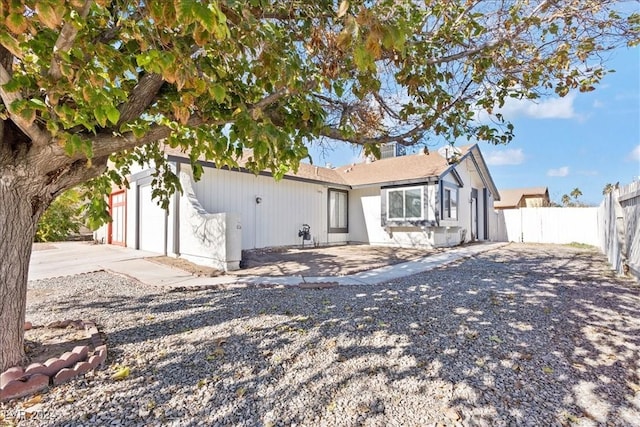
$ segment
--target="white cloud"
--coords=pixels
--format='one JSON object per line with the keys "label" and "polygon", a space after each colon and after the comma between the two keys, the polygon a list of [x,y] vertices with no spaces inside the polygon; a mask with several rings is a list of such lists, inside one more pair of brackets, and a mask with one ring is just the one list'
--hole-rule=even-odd
{"label": "white cloud", "polygon": [[524,162],[525,157],[522,149],[505,149],[507,150],[495,151],[489,152],[486,156],[486,163],[489,165],[499,166],[502,165],[518,165]]}
{"label": "white cloud", "polygon": [[570,174],[569,173],[569,168],[568,166],[564,166],[556,169],[549,169],[547,172],[547,176],[554,177],[565,177]]}
{"label": "white cloud", "polygon": [[640,162],[640,144],[639,144],[628,154],[627,159],[630,161],[636,161]]}
{"label": "white cloud", "polygon": [[503,107],[499,111],[508,119],[512,119],[517,116],[523,116],[538,119],[566,119],[579,118],[574,109],[574,101],[576,97],[576,92],[571,92],[563,98],[553,98],[541,101],[529,100],[521,100],[510,98],[507,99]]}

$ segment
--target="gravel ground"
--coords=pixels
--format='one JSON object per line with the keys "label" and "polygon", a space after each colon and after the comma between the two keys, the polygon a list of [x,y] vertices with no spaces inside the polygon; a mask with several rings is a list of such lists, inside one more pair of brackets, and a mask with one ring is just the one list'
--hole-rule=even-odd
{"label": "gravel ground", "polygon": [[[437,270],[379,286],[355,286],[321,290],[281,289],[245,289],[229,291],[166,292],[103,273],[31,282],[31,289],[56,290],[50,301],[28,304],[28,319],[40,323],[67,318],[93,319],[106,334],[110,350],[107,368],[48,391],[34,408],[32,417],[19,425],[144,425],[325,426],[532,425],[603,425],[640,426],[640,287],[610,273],[601,254],[567,246],[511,245]],[[0,414],[22,416],[24,400],[0,405]],[[115,365],[131,367],[131,376],[119,382],[110,378]]]}

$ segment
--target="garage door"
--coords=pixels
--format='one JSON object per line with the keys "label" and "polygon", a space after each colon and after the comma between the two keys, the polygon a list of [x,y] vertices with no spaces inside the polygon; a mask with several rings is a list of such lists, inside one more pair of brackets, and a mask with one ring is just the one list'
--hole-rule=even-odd
{"label": "garage door", "polygon": [[151,197],[152,190],[151,185],[144,185],[139,187],[139,216],[138,220],[139,230],[139,249],[152,252],[163,253],[164,251],[165,240],[164,236],[165,232],[165,221],[166,211],[157,205],[155,200]]}

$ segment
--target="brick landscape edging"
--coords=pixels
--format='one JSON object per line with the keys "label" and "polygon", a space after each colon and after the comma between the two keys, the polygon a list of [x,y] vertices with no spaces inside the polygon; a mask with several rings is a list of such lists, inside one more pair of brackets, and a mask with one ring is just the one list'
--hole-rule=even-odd
{"label": "brick landscape edging", "polygon": [[[0,402],[30,395],[47,388],[51,385],[55,386],[100,367],[105,363],[107,356],[107,348],[94,322],[75,320],[65,320],[47,324],[48,328],[62,328],[73,327],[77,329],[84,329],[91,342],[90,345],[77,346],[70,352],[66,352],[57,358],[51,358],[43,363],[33,363],[24,368],[20,366],[11,367],[0,375]],[[25,322],[25,331],[33,328],[30,322]],[[89,352],[92,346],[93,351]]]}

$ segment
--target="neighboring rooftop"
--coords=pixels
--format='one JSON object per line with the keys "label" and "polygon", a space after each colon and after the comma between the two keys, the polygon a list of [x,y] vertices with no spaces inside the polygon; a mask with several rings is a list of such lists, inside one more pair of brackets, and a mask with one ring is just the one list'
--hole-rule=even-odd
{"label": "neighboring rooftop", "polygon": [[549,206],[550,201],[547,187],[531,187],[527,188],[503,189],[499,189],[500,197],[500,201],[496,201],[493,206],[497,209],[506,209],[522,207],[536,207]]}

